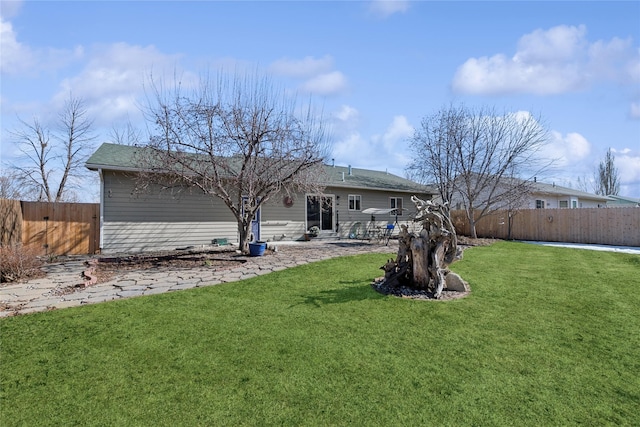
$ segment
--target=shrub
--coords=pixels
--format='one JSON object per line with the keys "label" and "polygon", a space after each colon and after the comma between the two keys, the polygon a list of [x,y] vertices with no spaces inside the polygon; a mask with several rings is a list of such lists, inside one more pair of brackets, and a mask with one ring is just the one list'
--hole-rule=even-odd
{"label": "shrub", "polygon": [[24,247],[20,244],[0,246],[0,283],[13,282],[23,279],[40,275],[41,273],[40,267],[43,265],[43,261],[37,256],[35,248]]}

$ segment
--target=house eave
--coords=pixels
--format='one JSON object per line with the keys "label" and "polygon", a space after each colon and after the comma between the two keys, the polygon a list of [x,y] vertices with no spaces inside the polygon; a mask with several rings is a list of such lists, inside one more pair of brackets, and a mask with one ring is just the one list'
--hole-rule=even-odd
{"label": "house eave", "polygon": [[427,194],[432,196],[435,194],[426,189],[401,189],[395,188],[373,187],[369,186],[347,185],[340,185],[336,183],[328,183],[324,185],[328,188],[335,188],[346,189],[361,190],[380,191],[401,193],[412,194]]}
{"label": "house eave", "polygon": [[88,163],[84,165],[88,169],[94,171],[99,171],[100,169],[105,170],[115,171],[128,172],[141,172],[142,169],[134,167],[128,167],[118,166],[99,164],[88,164]]}

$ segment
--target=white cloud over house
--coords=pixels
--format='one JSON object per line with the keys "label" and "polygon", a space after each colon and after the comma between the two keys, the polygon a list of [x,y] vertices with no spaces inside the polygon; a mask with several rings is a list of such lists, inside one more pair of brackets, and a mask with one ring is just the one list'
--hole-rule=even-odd
{"label": "white cloud over house", "polygon": [[90,112],[106,124],[138,114],[141,101],[144,95],[144,88],[152,76],[156,83],[170,86],[176,84],[176,80],[193,80],[194,76],[181,74],[177,69],[178,55],[166,55],[153,46],[139,46],[122,43],[106,45],[94,46],[88,54],[87,62],[79,73],[61,81],[59,90],[53,100],[54,105],[61,105],[71,92],[76,97],[84,99],[88,106]]}
{"label": "white cloud over house", "polygon": [[612,82],[623,85],[637,84],[640,79],[640,50],[633,44],[633,40],[614,38],[608,41],[599,40],[591,43],[587,38],[587,30],[585,26],[571,26],[561,25],[546,30],[538,29],[521,37],[517,44],[516,51],[512,56],[502,53],[469,59],[457,69],[451,85],[456,92],[481,95],[494,95],[526,93],[540,95],[558,94],[580,90],[600,82]]}
{"label": "white cloud over house", "polygon": [[[636,186],[640,184],[640,150],[627,148],[619,150],[612,149],[615,159],[614,164],[618,170],[621,183],[624,186]],[[640,194],[636,194],[635,197],[640,197]]]}
{"label": "white cloud over house", "polygon": [[316,58],[312,56],[308,56],[301,59],[283,58],[275,61],[268,67],[268,71],[278,76],[290,77],[303,81],[298,85],[298,89],[315,95],[325,96],[338,94],[344,92],[348,86],[348,82],[346,76],[341,72],[334,69],[334,62],[332,56],[326,55],[321,58]]}
{"label": "white cloud over house", "polygon": [[[336,125],[336,141],[333,147],[332,156],[337,164],[342,165],[350,164],[357,167],[368,168],[379,170],[387,170],[392,173],[402,176],[405,169],[410,159],[407,153],[406,141],[413,133],[413,128],[404,116],[395,116],[382,134],[375,134],[368,138],[363,137],[353,124],[359,119],[357,111],[348,107],[343,107],[338,114],[334,114],[334,118],[338,118]],[[340,123],[339,117],[343,117],[345,121]]]}
{"label": "white cloud over house", "polygon": [[553,167],[558,168],[574,165],[588,157],[591,152],[591,145],[585,137],[578,133],[572,132],[565,134],[555,131],[551,131],[549,137],[549,142],[544,148],[541,154],[544,159],[553,161]]}

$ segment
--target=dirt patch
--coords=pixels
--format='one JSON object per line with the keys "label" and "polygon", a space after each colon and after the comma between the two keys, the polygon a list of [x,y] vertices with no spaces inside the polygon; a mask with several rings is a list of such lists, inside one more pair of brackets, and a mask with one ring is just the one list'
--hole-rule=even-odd
{"label": "dirt patch", "polygon": [[384,277],[379,277],[371,285],[374,290],[384,295],[389,295],[401,298],[410,299],[436,301],[445,301],[459,299],[467,296],[471,292],[469,291],[464,292],[444,290],[441,293],[440,298],[436,299],[432,291],[412,288],[404,286],[391,286],[385,283]]}
{"label": "dirt patch", "polygon": [[153,270],[160,271],[164,269],[178,270],[205,269],[213,271],[219,271],[234,268],[247,261],[234,251],[210,251],[169,252],[147,253],[143,254],[97,258],[87,263],[88,268],[93,267],[93,273],[97,278],[97,283],[104,283],[123,273],[140,270]]}
{"label": "dirt patch", "polygon": [[478,238],[474,239],[470,237],[464,236],[457,236],[457,244],[464,249],[469,247],[482,246],[489,246],[499,241],[498,239],[482,238]]}

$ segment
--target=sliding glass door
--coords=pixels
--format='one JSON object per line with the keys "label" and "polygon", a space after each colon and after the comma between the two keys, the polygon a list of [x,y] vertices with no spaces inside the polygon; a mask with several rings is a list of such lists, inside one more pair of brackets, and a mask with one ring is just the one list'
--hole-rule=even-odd
{"label": "sliding glass door", "polygon": [[307,195],[306,212],[306,219],[307,223],[306,228],[307,230],[316,225],[321,231],[329,232],[334,230],[335,226],[335,196],[331,195],[324,196],[312,195]]}

